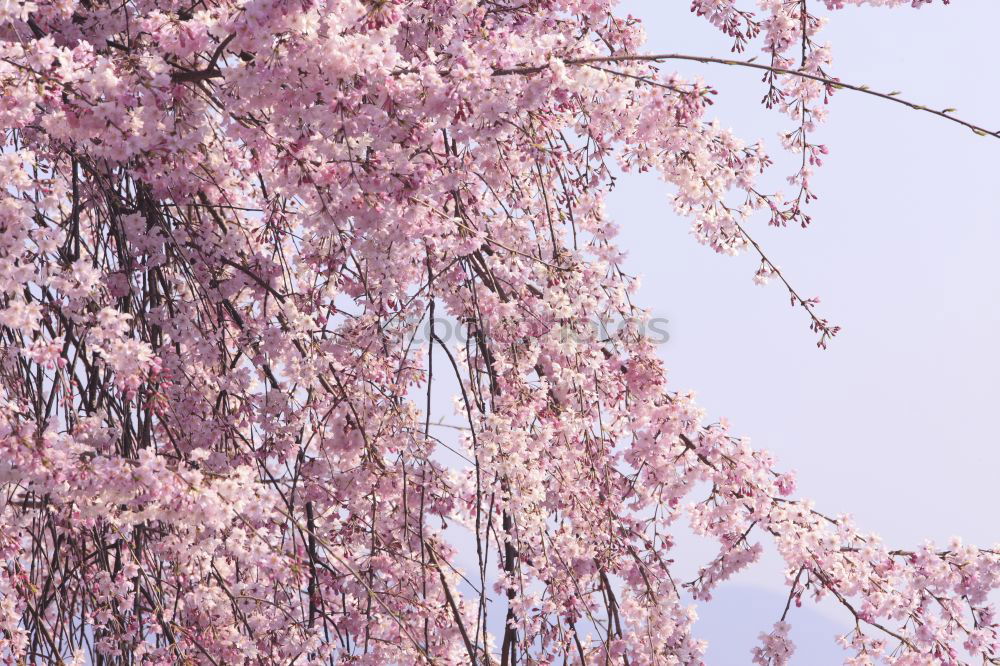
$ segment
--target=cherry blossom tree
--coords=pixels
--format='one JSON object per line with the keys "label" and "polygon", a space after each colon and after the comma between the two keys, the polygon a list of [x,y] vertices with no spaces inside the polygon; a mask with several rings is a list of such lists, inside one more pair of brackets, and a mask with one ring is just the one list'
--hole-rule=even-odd
{"label": "cherry blossom tree", "polygon": [[[899,550],[796,497],[792,477],[722,424],[709,423],[690,396],[668,385],[603,203],[618,171],[654,171],[697,241],[720,253],[759,253],[758,281],[777,280],[825,346],[837,332],[791,285],[749,234],[755,225],[808,225],[813,171],[828,150],[814,139],[828,96],[847,88],[996,137],[997,133],[902,98],[837,79],[819,35],[825,14],[848,5],[922,5],[923,0],[693,0],[691,20],[707,19],[733,40],[733,58],[643,51],[644,26],[600,0],[0,0],[0,180],[0,659],[6,664],[699,664],[705,651],[694,613],[719,584],[774,548],[787,568],[788,603],[769,620],[749,662],[787,664],[796,605],[826,598],[840,605],[851,628],[841,639],[850,664],[1000,663],[1000,645],[990,593],[1000,584],[1000,553],[956,543]],[[781,151],[799,160],[785,191],[769,192],[757,183],[773,166],[764,145],[746,143],[711,119],[712,87],[670,72],[677,59],[738,68],[763,79],[764,103],[788,117]],[[715,540],[719,548],[690,581],[676,576],[674,541],[686,530]],[[459,343],[426,324],[438,318],[455,322]],[[442,390],[454,395],[455,413],[433,408]],[[611,332],[594,329],[594,318],[623,322]]]}

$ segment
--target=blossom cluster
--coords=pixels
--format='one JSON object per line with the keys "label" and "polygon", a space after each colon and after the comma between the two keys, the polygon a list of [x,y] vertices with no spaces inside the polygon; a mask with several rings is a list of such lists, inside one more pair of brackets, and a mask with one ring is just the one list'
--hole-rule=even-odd
{"label": "blossom cluster", "polygon": [[[992,592],[1000,585],[1000,553],[961,544],[900,550],[792,496],[795,481],[768,454],[706,419],[690,395],[671,388],[652,342],[603,204],[617,169],[656,172],[669,186],[674,207],[692,220],[695,239],[721,253],[760,250],[747,231],[754,222],[806,223],[810,170],[827,150],[810,139],[822,115],[830,50],[812,41],[822,22],[799,0],[766,0],[753,12],[730,0],[694,0],[692,8],[746,48],[757,41],[769,58],[766,100],[795,121],[781,145],[803,159],[788,196],[760,192],[755,181],[772,163],[762,144],[748,144],[707,116],[714,89],[664,70],[663,59],[644,57],[642,23],[619,15],[613,0],[129,0],[4,0],[0,7],[0,435],[0,658],[4,663],[205,664],[699,664],[706,648],[697,631],[696,605],[772,546],[788,566],[789,606],[752,655],[757,664],[783,664],[792,653],[793,600],[833,598],[855,629],[840,639],[853,663],[944,664],[1000,659]],[[688,526],[720,547],[691,582],[677,579],[673,538]],[[458,436],[439,437],[431,411],[443,385],[454,387]],[[463,325],[461,344],[416,334],[438,316]],[[837,332],[788,286],[793,302],[808,309],[821,342]],[[762,253],[758,282],[782,275]],[[896,5],[903,0],[854,0],[849,4]],[[596,330],[593,320],[622,322],[611,330]]]}

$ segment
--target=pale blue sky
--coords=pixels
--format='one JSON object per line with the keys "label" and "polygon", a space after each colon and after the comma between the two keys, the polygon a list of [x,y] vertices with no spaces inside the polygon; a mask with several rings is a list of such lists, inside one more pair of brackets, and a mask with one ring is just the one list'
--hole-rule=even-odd
{"label": "pale blue sky", "polygon": [[[822,199],[813,203],[811,228],[769,229],[763,219],[751,232],[804,296],[822,296],[820,312],[845,328],[826,351],[817,350],[803,311],[791,308],[780,286],[756,287],[750,279],[758,263],[749,255],[733,260],[696,245],[687,226],[663,204],[667,187],[654,176],[626,176],[612,195],[609,210],[623,230],[618,243],[629,251],[626,267],[644,278],[638,301],[670,321],[671,340],[661,347],[675,389],[693,388],[713,418],[728,417],[736,431],[776,453],[783,467],[798,470],[799,495],[812,497],[825,512],[853,514],[861,528],[879,532],[890,544],[908,546],[958,535],[987,546],[1000,541],[1000,522],[994,516],[1000,489],[996,481],[1000,452],[992,419],[1000,392],[1000,300],[999,140],[975,136],[965,128],[863,95],[842,91],[832,99],[829,119],[816,136],[832,150],[813,182]],[[956,107],[959,116],[1000,129],[997,63],[993,42],[1000,19],[1000,1],[960,0],[951,5],[889,10],[863,7],[823,13],[832,19],[823,34],[833,45],[835,75],[883,91],[901,90],[908,99],[937,108]],[[747,664],[755,635],[778,618],[784,603],[780,566],[773,559],[743,575],[719,595],[720,605],[704,609],[702,635],[711,640],[710,665]],[[778,153],[777,133],[790,123],[758,104],[764,92],[759,73],[720,66],[682,63],[669,65],[689,75],[700,75],[720,90],[713,114],[747,140],[761,138]],[[631,1],[623,9],[645,19],[651,51],[691,53],[729,57],[728,39],[688,12],[688,1]],[[840,650],[832,645],[833,622],[802,609],[795,635],[801,640],[796,664],[839,663]]]}

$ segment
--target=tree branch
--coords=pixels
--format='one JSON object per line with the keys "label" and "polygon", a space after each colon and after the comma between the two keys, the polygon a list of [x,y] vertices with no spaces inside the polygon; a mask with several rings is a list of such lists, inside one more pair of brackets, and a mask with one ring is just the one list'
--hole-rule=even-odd
{"label": "tree branch", "polygon": [[[565,65],[591,65],[600,63],[649,62],[657,63],[669,60],[681,60],[697,62],[705,64],[718,64],[755,69],[763,71],[789,75],[816,81],[837,89],[846,89],[866,94],[940,117],[968,128],[978,135],[991,137],[1000,139],[1000,130],[991,130],[959,118],[949,115],[952,109],[937,110],[900,98],[895,92],[885,93],[873,90],[864,85],[845,83],[838,80],[807,72],[760,64],[755,62],[684,54],[670,53],[666,54],[630,55],[578,58],[572,58],[564,60]],[[539,73],[550,67],[548,63],[542,65],[494,69],[493,76],[526,75]]]}

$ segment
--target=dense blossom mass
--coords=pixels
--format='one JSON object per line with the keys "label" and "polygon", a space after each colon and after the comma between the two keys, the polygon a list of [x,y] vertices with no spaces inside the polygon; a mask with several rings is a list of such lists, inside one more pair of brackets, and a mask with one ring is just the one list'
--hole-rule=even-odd
{"label": "dense blossom mass", "polygon": [[[667,71],[679,54],[646,54],[642,24],[603,0],[0,0],[0,337],[0,661],[6,664],[699,664],[704,655],[695,612],[719,584],[773,547],[787,565],[788,605],[761,623],[762,637],[747,662],[785,665],[795,650],[789,634],[799,604],[828,597],[841,606],[850,628],[840,639],[850,664],[999,663],[1000,647],[990,593],[1000,584],[1000,553],[955,543],[898,550],[793,496],[793,480],[765,453],[705,419],[689,395],[668,388],[603,205],[617,170],[656,172],[698,241],[721,253],[762,252],[748,234],[751,224],[807,224],[812,172],[827,150],[812,139],[835,83],[819,14],[849,5],[922,5],[920,0],[694,0],[691,10],[723,31],[764,77],[765,104],[787,115],[782,147],[801,162],[782,193],[763,190],[759,174],[773,168],[763,145],[746,143],[705,116],[715,90]],[[715,539],[718,551],[687,580],[677,576],[675,539],[681,530]],[[837,332],[785,283],[824,345]],[[420,332],[436,317],[462,328],[461,342]],[[762,253],[756,281],[785,277]],[[593,328],[594,318],[624,322],[609,332]],[[441,392],[454,395],[454,411],[437,409]]]}

